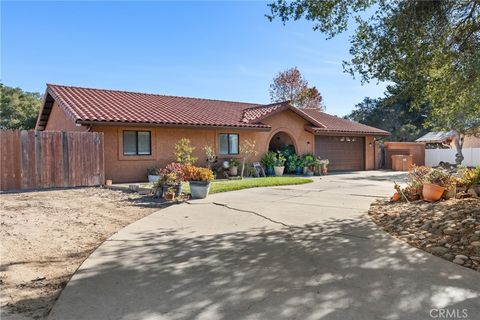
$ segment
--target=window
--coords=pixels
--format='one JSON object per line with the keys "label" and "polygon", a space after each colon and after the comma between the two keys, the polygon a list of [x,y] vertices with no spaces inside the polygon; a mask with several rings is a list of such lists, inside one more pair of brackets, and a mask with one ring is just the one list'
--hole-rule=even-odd
{"label": "window", "polygon": [[123,131],[123,155],[151,155],[151,131]]}
{"label": "window", "polygon": [[219,138],[220,142],[220,144],[219,153],[223,155],[230,154],[239,154],[239,135],[237,134],[220,134]]}

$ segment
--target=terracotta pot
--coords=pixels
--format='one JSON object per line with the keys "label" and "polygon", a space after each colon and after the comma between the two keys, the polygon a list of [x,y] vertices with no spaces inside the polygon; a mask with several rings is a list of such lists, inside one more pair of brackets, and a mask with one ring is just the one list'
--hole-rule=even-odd
{"label": "terracotta pot", "polygon": [[175,193],[173,192],[166,192],[164,195],[165,200],[166,200],[170,201],[174,199]]}
{"label": "terracotta pot", "polygon": [[391,198],[392,201],[396,201],[395,202],[400,200],[400,198],[401,198],[399,193],[397,192],[395,192]]}
{"label": "terracotta pot", "polygon": [[445,188],[439,186],[434,184],[424,184],[423,187],[422,196],[423,194],[423,199],[430,202],[434,202],[440,200],[445,190]]}

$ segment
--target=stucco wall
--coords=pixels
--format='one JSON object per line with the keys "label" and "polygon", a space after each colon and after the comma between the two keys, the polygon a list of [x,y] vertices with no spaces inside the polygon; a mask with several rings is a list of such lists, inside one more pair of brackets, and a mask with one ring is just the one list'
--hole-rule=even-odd
{"label": "stucco wall", "polygon": [[[104,132],[105,158],[105,179],[111,179],[114,183],[123,182],[135,182],[147,180],[146,169],[153,166],[160,167],[174,161],[174,145],[182,138],[188,138],[196,148],[193,155],[199,158],[197,165],[206,165],[205,159],[204,146],[211,145],[218,156],[219,152],[219,133],[239,133],[240,144],[246,139],[255,140],[258,154],[255,160],[259,160],[267,150],[271,139],[277,132],[285,132],[289,134],[294,142],[297,154],[314,153],[314,138],[313,134],[305,130],[306,121],[290,110],[273,115],[262,122],[269,125],[273,128],[269,131],[260,131],[229,129],[170,128],[164,127],[127,126],[119,125],[102,126],[92,125],[91,131]],[[152,154],[148,156],[123,156],[123,130],[147,130],[151,132],[152,144],[151,148]],[[52,109],[49,120],[46,126],[46,130],[65,131],[79,131],[86,130],[86,127],[77,127],[69,117],[55,103]],[[374,169],[373,148],[368,144],[373,141],[373,137],[366,137],[365,151],[366,170]],[[219,155],[219,160],[231,157],[227,155]]]}
{"label": "stucco wall", "polygon": [[375,155],[374,148],[375,144],[374,137],[372,136],[366,136],[365,139],[365,170],[371,170],[375,168],[375,160],[374,153]]}
{"label": "stucco wall", "polygon": [[[225,129],[215,129],[148,127],[116,126],[93,126],[92,131],[104,132],[105,150],[105,177],[115,182],[127,182],[142,181],[146,179],[146,169],[153,166],[160,167],[174,161],[174,144],[182,138],[188,138],[196,148],[193,155],[199,158],[197,165],[206,165],[203,147],[209,145],[213,146],[218,156],[219,150],[219,133],[239,133],[240,144],[244,139],[255,140],[258,153],[257,160],[267,151],[271,136],[280,131],[284,131],[290,134],[295,142],[297,153],[313,152],[313,135],[304,130],[305,121],[293,112],[287,111],[274,115],[263,122],[272,126],[272,131],[260,131]],[[152,143],[152,156],[124,156],[122,148],[123,130],[146,130],[151,131]],[[219,155],[219,159],[233,157],[226,155]]]}
{"label": "stucco wall", "polygon": [[45,129],[47,131],[85,131],[88,129],[83,126],[76,126],[74,122],[65,112],[65,111],[58,106],[57,102],[54,102]]}

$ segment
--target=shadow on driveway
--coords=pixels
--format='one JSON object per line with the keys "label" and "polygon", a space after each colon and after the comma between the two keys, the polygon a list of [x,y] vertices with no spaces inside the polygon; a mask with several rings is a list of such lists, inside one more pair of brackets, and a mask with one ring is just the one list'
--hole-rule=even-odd
{"label": "shadow on driveway", "polygon": [[67,286],[51,314],[51,319],[299,319],[430,319],[429,313],[432,308],[467,309],[470,320],[480,313],[479,274],[399,243],[375,228],[365,217],[360,219],[333,220],[323,223],[275,230],[259,228],[229,233],[190,237],[171,229],[157,229],[151,232],[134,234],[133,239],[125,240],[120,238],[109,240],[109,245],[101,247],[92,257],[106,261],[84,266]]}

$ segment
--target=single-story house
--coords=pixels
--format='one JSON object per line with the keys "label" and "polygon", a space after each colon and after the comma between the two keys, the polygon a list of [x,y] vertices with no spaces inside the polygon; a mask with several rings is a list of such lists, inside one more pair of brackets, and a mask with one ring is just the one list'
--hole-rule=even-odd
{"label": "single-story house", "polygon": [[[430,132],[421,137],[416,140],[416,142],[421,142],[426,143],[426,148],[430,149],[433,148],[444,148],[448,149],[451,148],[455,148],[455,143],[456,135],[454,131],[439,131],[437,132]],[[472,135],[466,135],[463,140],[463,148],[480,148],[480,138]]]}
{"label": "single-story house", "polygon": [[118,182],[142,181],[146,179],[146,168],[154,166],[164,166],[174,160],[174,144],[183,137],[188,138],[196,148],[193,155],[199,158],[199,164],[203,164],[205,159],[204,146],[209,145],[213,147],[220,159],[239,156],[239,145],[243,139],[255,140],[259,159],[266,151],[275,150],[286,145],[293,145],[297,154],[311,153],[330,160],[330,170],[369,170],[374,168],[374,137],[390,135],[388,132],[327,114],[314,109],[299,109],[292,106],[288,101],[264,105],[259,104],[205,99],[87,88],[47,84],[43,105],[36,126],[36,130],[65,131],[92,131],[104,133],[105,178]]}

